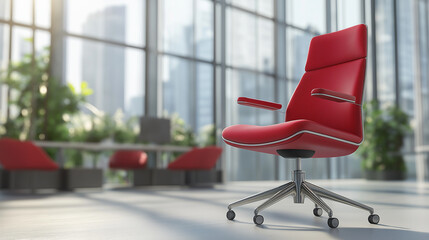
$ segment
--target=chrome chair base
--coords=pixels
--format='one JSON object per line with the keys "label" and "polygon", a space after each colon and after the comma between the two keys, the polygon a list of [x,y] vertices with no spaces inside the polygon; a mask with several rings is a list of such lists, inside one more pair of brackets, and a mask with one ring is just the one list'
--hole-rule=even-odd
{"label": "chrome chair base", "polygon": [[252,195],[230,204],[228,207],[227,218],[232,221],[235,217],[235,213],[232,209],[236,207],[263,200],[268,199],[260,205],[253,211],[255,215],[253,219],[254,223],[258,225],[262,224],[264,220],[263,216],[259,215],[261,211],[269,207],[283,199],[289,196],[294,196],[294,203],[303,203],[306,196],[316,205],[312,213],[316,216],[322,216],[322,209],[329,215],[328,223],[329,227],[334,228],[338,227],[339,223],[338,219],[333,217],[333,211],[325,202],[322,198],[328,199],[368,211],[370,215],[367,220],[372,224],[377,224],[380,219],[378,215],[374,213],[374,209],[366,205],[350,199],[305,181],[305,173],[300,168],[299,164],[298,170],[293,171],[293,181],[287,183],[273,189]]}

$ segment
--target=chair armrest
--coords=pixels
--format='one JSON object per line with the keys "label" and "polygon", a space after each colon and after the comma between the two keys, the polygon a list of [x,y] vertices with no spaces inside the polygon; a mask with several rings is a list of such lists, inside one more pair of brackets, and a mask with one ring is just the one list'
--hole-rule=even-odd
{"label": "chair armrest", "polygon": [[344,102],[355,103],[356,101],[356,97],[351,95],[334,91],[320,88],[316,88],[311,91],[311,96],[314,96],[328,100],[339,102]]}
{"label": "chair armrest", "polygon": [[237,103],[241,105],[249,106],[253,107],[260,108],[268,110],[274,110],[272,111],[278,110],[282,108],[282,105],[278,103],[271,102],[255,99],[244,97],[240,97],[237,99]]}

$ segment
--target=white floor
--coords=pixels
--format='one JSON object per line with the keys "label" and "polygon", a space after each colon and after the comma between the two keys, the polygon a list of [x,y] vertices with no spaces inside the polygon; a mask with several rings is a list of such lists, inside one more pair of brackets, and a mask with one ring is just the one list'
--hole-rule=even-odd
{"label": "white floor", "polygon": [[257,192],[280,185],[282,182],[240,182],[217,186],[212,189],[148,188],[132,189],[128,188],[85,192],[45,194],[33,194],[0,192],[0,239],[187,239],[324,239],[429,239],[429,184],[418,185],[414,182],[371,182],[360,180],[337,180],[333,181],[311,181],[314,183],[356,200],[374,207],[381,220],[379,225],[372,225],[367,222],[368,212],[327,200],[340,222],[339,229],[330,229],[327,225],[327,216],[325,212],[321,218],[313,217],[312,210],[314,206],[308,199],[305,204],[293,204],[291,197],[260,213],[266,218],[264,223],[260,228],[252,223],[253,211],[257,203],[235,209],[237,215],[235,221],[228,221],[225,216],[228,203]]}

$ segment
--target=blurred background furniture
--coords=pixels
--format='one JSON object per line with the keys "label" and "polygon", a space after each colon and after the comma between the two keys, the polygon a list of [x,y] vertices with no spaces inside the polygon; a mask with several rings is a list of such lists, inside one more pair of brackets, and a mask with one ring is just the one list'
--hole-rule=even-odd
{"label": "blurred background furniture", "polygon": [[145,152],[136,150],[119,150],[114,153],[111,157],[109,163],[109,167],[112,169],[121,169],[126,170],[135,169],[146,168],[147,162],[147,155]]}
{"label": "blurred background furniture", "polygon": [[168,169],[173,170],[185,170],[185,180],[186,184],[191,186],[212,185],[221,182],[222,178],[221,171],[215,170],[216,162],[220,157],[223,149],[219,147],[213,146],[210,146],[202,148],[195,148],[188,152],[183,154],[176,159],[168,165]]}
{"label": "blurred background furniture", "polygon": [[143,186],[151,184],[151,175],[150,170],[146,169],[147,163],[147,155],[145,152],[137,150],[117,150],[111,157],[109,161],[109,168],[114,169],[127,171],[127,177],[129,177],[129,171],[133,171],[132,177],[133,185],[136,186]]}
{"label": "blurred background furniture", "polygon": [[0,163],[3,167],[3,171],[2,175],[6,175],[2,179],[7,182],[2,184],[7,188],[12,190],[25,189],[35,190],[38,189],[58,189],[61,185],[60,172],[57,164],[48,157],[45,152],[30,142],[5,138],[1,138],[0,141]]}
{"label": "blurred background furniture", "polygon": [[82,168],[66,169],[60,169],[58,165],[40,148],[36,146],[31,142],[15,140],[14,139],[2,138],[0,141],[0,163],[4,169],[2,175],[5,182],[1,185],[10,190],[27,189],[33,190],[40,189],[54,189],[71,190],[79,188],[101,188],[103,183],[102,169],[86,169]]}
{"label": "blurred background furniture", "polygon": [[145,142],[161,144],[165,144],[170,142],[171,138],[171,123],[170,119],[162,118],[158,118],[145,116],[140,118],[140,140]]}
{"label": "blurred background furniture", "polygon": [[139,169],[134,169],[134,186],[160,185],[177,185],[181,186],[185,185],[194,186],[209,186],[221,182],[221,171],[215,170],[216,163],[222,152],[222,148],[214,146],[208,146],[210,147],[197,148],[193,148],[189,151],[179,156],[175,160],[168,164],[167,168]]}

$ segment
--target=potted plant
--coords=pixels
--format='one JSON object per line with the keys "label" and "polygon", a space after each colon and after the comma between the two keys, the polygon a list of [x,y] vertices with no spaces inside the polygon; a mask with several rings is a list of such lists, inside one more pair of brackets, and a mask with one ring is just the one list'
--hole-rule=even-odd
{"label": "potted plant", "polygon": [[411,130],[408,115],[396,106],[391,106],[384,109],[379,108],[378,101],[373,101],[364,106],[364,141],[358,152],[362,158],[362,166],[366,179],[375,180],[398,180],[405,179],[406,175],[406,167],[404,159],[401,152],[406,134]]}

